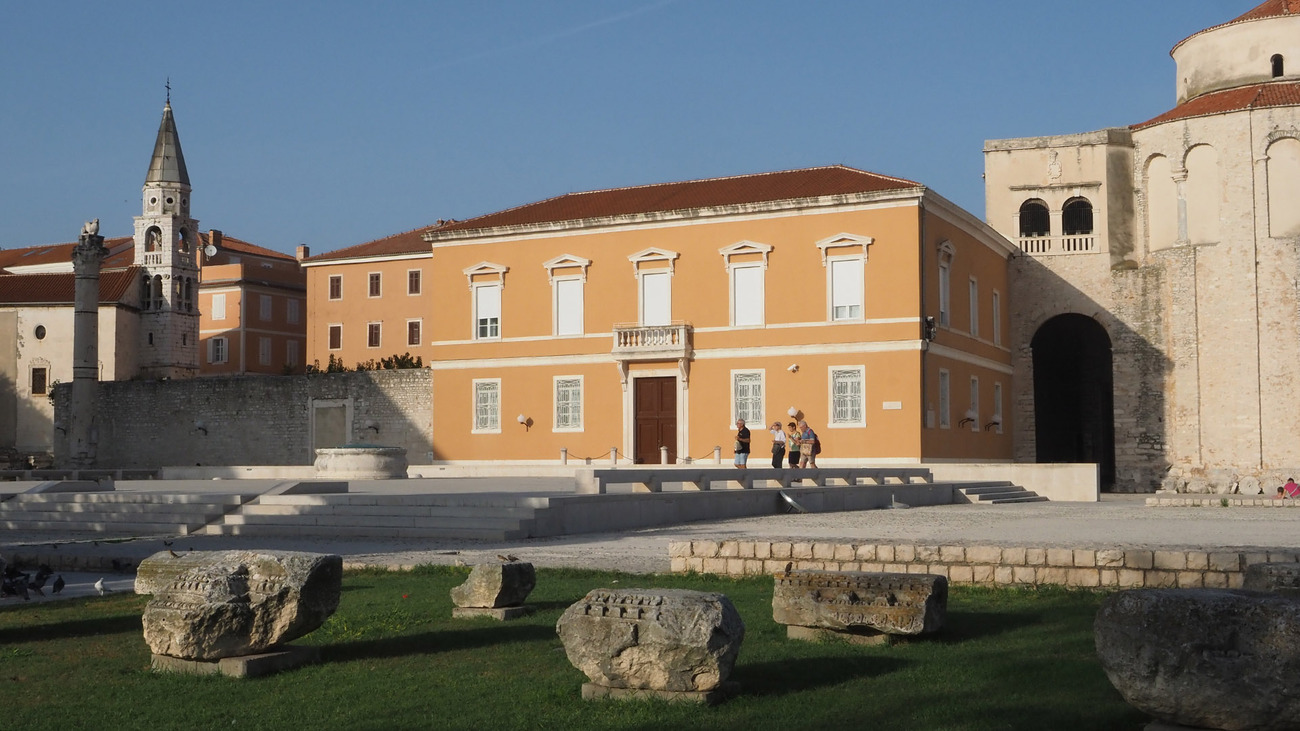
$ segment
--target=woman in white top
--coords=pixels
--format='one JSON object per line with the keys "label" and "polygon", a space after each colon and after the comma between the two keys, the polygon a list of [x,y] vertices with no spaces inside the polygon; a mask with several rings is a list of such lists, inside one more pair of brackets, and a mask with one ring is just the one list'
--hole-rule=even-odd
{"label": "woman in white top", "polygon": [[772,453],[772,468],[777,469],[782,468],[787,446],[787,440],[786,435],[779,421],[772,423],[770,430],[773,436]]}

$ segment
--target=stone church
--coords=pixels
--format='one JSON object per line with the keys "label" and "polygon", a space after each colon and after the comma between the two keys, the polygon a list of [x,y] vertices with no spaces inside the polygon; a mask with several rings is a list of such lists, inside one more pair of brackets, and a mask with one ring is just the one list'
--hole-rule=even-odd
{"label": "stone church", "polygon": [[1300,472],[1300,0],[1269,0],[1241,16],[1197,33],[1174,45],[1176,105],[1165,113],[1131,126],[1062,136],[991,140],[985,145],[986,219],[1021,250],[1011,263],[1014,445],[1017,462],[1098,462],[1103,486],[1119,491],[1260,492]]}

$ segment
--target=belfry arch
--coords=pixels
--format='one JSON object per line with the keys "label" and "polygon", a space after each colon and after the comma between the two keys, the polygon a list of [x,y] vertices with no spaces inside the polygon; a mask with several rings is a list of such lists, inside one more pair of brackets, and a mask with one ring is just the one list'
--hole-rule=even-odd
{"label": "belfry arch", "polygon": [[1032,340],[1036,462],[1042,463],[1065,462],[1098,463],[1101,489],[1112,489],[1115,484],[1115,466],[1112,346],[1110,338],[1104,328],[1092,318],[1073,313],[1054,316],[1039,327]]}

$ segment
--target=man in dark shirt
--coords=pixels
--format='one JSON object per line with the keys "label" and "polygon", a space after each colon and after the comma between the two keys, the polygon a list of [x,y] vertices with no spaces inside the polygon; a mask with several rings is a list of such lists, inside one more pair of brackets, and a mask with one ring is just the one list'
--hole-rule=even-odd
{"label": "man in dark shirt", "polygon": [[750,432],[746,426],[744,419],[738,419],[736,422],[737,431],[734,449],[735,454],[734,461],[735,466],[739,469],[745,469],[750,450]]}

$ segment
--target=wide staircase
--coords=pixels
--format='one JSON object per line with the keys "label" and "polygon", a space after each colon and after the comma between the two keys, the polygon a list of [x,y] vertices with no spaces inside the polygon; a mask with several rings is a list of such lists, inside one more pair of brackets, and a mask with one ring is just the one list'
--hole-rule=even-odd
{"label": "wide staircase", "polygon": [[182,494],[139,492],[59,492],[0,496],[0,530],[13,531],[102,534],[107,536],[192,535],[257,497],[257,493],[241,494]]}
{"label": "wide staircase", "polygon": [[956,490],[954,495],[955,501],[961,501],[955,496],[959,494],[966,497],[965,502],[986,505],[1012,503],[1045,502],[1049,499],[1008,481],[989,481],[987,482],[963,482],[961,487]]}

